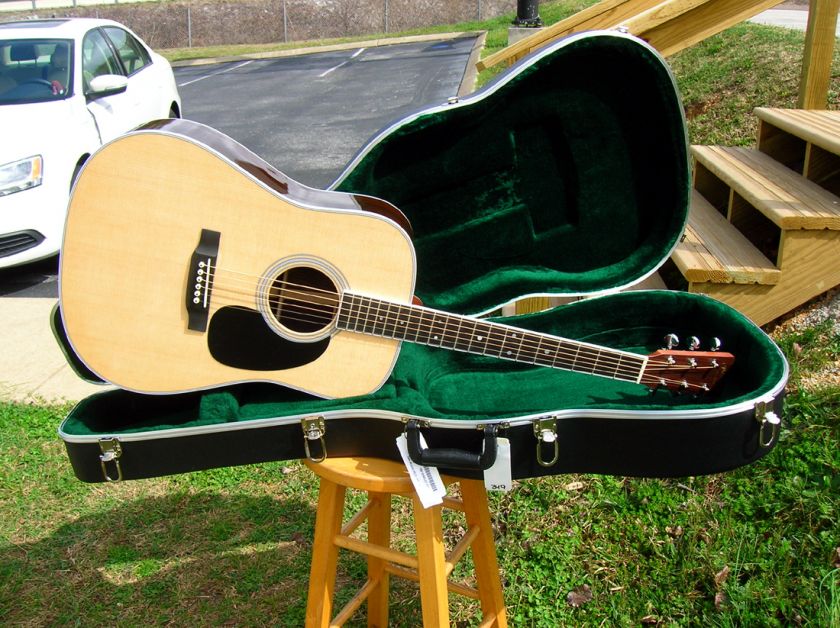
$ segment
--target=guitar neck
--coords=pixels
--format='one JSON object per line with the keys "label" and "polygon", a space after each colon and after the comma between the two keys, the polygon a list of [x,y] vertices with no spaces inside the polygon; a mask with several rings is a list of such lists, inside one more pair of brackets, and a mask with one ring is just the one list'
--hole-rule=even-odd
{"label": "guitar neck", "polygon": [[625,381],[640,383],[647,363],[647,356],[516,328],[507,325],[449,313],[420,306],[400,304],[376,298],[345,292],[342,296],[336,326],[342,330],[389,338],[436,347],[530,364],[595,375]]}

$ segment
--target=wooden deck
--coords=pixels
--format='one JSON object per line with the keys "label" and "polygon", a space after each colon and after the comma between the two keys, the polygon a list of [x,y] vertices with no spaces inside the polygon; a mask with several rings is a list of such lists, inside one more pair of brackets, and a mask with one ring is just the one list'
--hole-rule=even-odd
{"label": "wooden deck", "polygon": [[780,277],[780,270],[750,243],[748,239],[695,190],[692,196],[692,204],[684,239],[678,244],[671,258],[690,284],[702,282],[750,284],[777,284]]}
{"label": "wooden deck", "polygon": [[691,151],[695,161],[694,194],[686,236],[671,256],[688,283],[688,290],[710,295],[735,307],[760,324],[770,322],[840,283],[840,112],[758,109],[760,128],[756,149],[712,146],[693,146]]}

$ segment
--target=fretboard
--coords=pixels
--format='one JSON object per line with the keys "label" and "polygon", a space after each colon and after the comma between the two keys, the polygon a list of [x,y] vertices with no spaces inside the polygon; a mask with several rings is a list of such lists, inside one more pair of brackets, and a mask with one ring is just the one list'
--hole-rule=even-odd
{"label": "fretboard", "polygon": [[338,329],[447,349],[548,367],[596,375],[624,381],[640,382],[648,358],[642,355],[521,329],[502,324],[444,312],[420,306],[399,304],[376,298],[346,292],[342,294],[337,323]]}

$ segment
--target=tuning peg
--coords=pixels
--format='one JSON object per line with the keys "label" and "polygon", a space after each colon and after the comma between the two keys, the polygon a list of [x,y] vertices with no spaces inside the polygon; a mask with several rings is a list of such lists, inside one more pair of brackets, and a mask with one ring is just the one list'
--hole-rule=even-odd
{"label": "tuning peg", "polygon": [[664,338],[665,344],[667,349],[670,350],[674,349],[679,343],[679,339],[677,335],[672,333],[668,333]]}
{"label": "tuning peg", "polygon": [[699,338],[695,336],[691,336],[688,342],[688,346],[689,350],[693,351],[698,349],[700,346],[700,342]]}
{"label": "tuning peg", "polygon": [[713,352],[718,351],[721,347],[721,342],[719,338],[715,337],[713,337],[710,343],[710,345],[709,350]]}

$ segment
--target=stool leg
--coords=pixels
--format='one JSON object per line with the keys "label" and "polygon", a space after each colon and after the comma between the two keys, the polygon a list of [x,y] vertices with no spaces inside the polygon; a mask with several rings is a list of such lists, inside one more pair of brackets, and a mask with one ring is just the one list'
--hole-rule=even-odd
{"label": "stool leg", "polygon": [[[389,603],[389,575],[384,569],[386,560],[369,556],[368,561],[368,579],[373,580],[378,580],[378,584],[368,597],[367,606],[368,628],[384,628],[388,627]],[[368,515],[368,542],[386,548],[390,547],[390,539],[391,497],[390,493],[381,493],[369,492],[369,500],[373,503]]]}
{"label": "stool leg", "polygon": [[346,488],[328,480],[321,478],[309,582],[305,627],[310,628],[321,628],[329,626],[331,618],[337,566],[338,548],[333,542],[335,535],[339,533],[341,528]]}
{"label": "stool leg", "polygon": [[419,579],[423,622],[424,627],[446,627],[450,626],[447,584],[445,574],[445,557],[442,527],[441,506],[434,506],[425,510],[416,494],[413,497]]}
{"label": "stool leg", "polygon": [[468,527],[479,526],[479,533],[471,547],[481,605],[484,616],[496,615],[496,628],[506,628],[507,624],[505,606],[499,576],[499,571],[486,491],[482,481],[461,479],[460,484]]}

